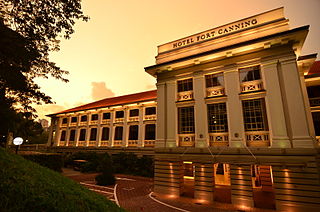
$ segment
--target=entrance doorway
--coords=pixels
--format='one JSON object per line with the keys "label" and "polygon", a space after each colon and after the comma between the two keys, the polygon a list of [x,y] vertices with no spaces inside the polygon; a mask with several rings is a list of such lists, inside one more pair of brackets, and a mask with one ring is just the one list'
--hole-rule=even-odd
{"label": "entrance doorway", "polygon": [[195,168],[193,163],[191,162],[184,161],[183,164],[183,187],[182,191],[181,196],[184,196],[194,198],[194,184]]}
{"label": "entrance doorway", "polygon": [[254,206],[258,208],[273,209],[275,209],[275,198],[273,186],[273,180],[271,166],[264,166],[252,165],[251,168],[252,181],[253,189],[253,194]]}
{"label": "entrance doorway", "polygon": [[214,197],[214,201],[226,203],[231,203],[231,190],[230,171],[229,164],[219,163],[215,164],[214,165],[214,172],[215,186],[214,191],[215,195]]}

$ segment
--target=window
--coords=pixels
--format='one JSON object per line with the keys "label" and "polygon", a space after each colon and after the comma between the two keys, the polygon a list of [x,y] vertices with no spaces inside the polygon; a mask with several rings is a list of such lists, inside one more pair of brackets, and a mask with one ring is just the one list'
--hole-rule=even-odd
{"label": "window", "polygon": [[62,133],[61,134],[60,141],[66,141],[66,131],[64,130],[60,132]]}
{"label": "window", "polygon": [[320,112],[312,112],[312,116],[315,130],[316,136],[320,136]]}
{"label": "window", "polygon": [[265,103],[264,99],[260,98],[262,99],[258,99],[244,100],[242,101],[243,113],[245,129],[245,131],[267,131],[268,129],[267,119],[266,114]]}
{"label": "window", "polygon": [[87,115],[83,115],[82,117],[81,115],[81,122],[83,122],[87,121]]}
{"label": "window", "polygon": [[216,170],[216,174],[224,175],[224,164],[222,163],[218,163]]}
{"label": "window", "polygon": [[124,116],[124,111],[116,111],[116,118],[123,118]]}
{"label": "window", "polygon": [[138,125],[131,125],[129,128],[129,140],[138,140],[138,133],[139,129]]}
{"label": "window", "polygon": [[99,118],[98,114],[92,114],[91,117],[91,121],[93,121],[98,120],[98,116]]}
{"label": "window", "polygon": [[310,98],[315,98],[320,97],[320,86],[309,86],[308,88],[307,86],[307,91],[309,99]]}
{"label": "window", "polygon": [[90,141],[96,141],[97,135],[97,128],[91,128],[90,133]]}
{"label": "window", "polygon": [[180,80],[177,82],[178,88],[178,92],[191,91],[193,90],[193,82],[192,78],[188,78],[190,79]]}
{"label": "window", "polygon": [[156,114],[156,107],[147,107],[145,110],[145,115],[151,115]]}
{"label": "window", "polygon": [[103,119],[110,119],[111,115],[110,117],[110,112],[106,113],[103,113]]}
{"label": "window", "polygon": [[77,117],[72,117],[71,120],[72,124],[73,123],[77,122]]}
{"label": "window", "polygon": [[79,141],[85,141],[86,139],[86,129],[81,129],[80,132]]}
{"label": "window", "polygon": [[261,79],[260,72],[260,66],[252,66],[254,67],[250,67],[239,69],[240,73],[240,81],[243,82],[252,81]]}
{"label": "window", "polygon": [[220,86],[224,86],[224,80],[223,75],[221,72],[220,74],[216,74],[206,75],[205,78],[206,82],[206,86],[207,88],[210,87]]}
{"label": "window", "polygon": [[194,110],[193,106],[191,107],[182,107],[178,108],[178,121],[179,125],[178,132],[180,134],[188,134],[193,133],[195,132],[194,121]]}
{"label": "window", "polygon": [[66,124],[68,120],[68,118],[63,118],[62,120],[62,124]]}
{"label": "window", "polygon": [[123,134],[123,127],[122,126],[119,126],[115,127],[115,135],[114,140],[122,140]]}
{"label": "window", "polygon": [[129,115],[131,117],[139,116],[139,109],[132,109],[134,110],[130,110]]}
{"label": "window", "polygon": [[108,127],[103,127],[102,130],[102,135],[101,140],[109,140],[109,136],[110,130]]}
{"label": "window", "polygon": [[207,105],[208,115],[208,129],[209,133],[215,133],[224,132],[228,132],[227,112],[226,107],[226,103],[219,103],[215,104],[209,104]]}
{"label": "window", "polygon": [[75,138],[76,130],[70,130],[69,142],[70,141],[75,141]]}
{"label": "window", "polygon": [[155,140],[156,132],[156,125],[154,124],[146,124],[145,127],[145,140]]}

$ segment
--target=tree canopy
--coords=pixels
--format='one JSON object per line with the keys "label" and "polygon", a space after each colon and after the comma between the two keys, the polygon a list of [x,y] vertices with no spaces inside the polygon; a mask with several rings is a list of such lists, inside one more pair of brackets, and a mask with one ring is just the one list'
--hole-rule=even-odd
{"label": "tree canopy", "polygon": [[[39,1],[29,0],[0,0],[0,98],[0,117],[4,123],[11,113],[24,112],[35,112],[30,104],[52,103],[51,97],[42,92],[34,79],[38,77],[46,78],[51,77],[67,82],[65,76],[68,72],[60,68],[53,62],[49,60],[49,51],[58,51],[60,39],[69,39],[74,30],[73,28],[76,20],[88,21],[88,17],[84,15],[81,9],[81,0],[43,0]],[[4,126],[0,124],[0,131],[6,130]]]}

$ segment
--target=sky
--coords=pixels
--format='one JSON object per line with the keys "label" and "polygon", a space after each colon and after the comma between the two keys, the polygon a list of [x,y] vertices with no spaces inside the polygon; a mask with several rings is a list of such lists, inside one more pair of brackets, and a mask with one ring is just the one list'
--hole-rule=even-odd
{"label": "sky", "polygon": [[50,60],[54,62],[62,69],[71,72],[65,78],[70,79],[68,83],[53,79],[40,79],[36,81],[40,86],[42,91],[51,97],[56,104],[36,106],[39,118],[44,118],[46,114],[50,114],[105,98],[156,89],[156,79],[146,73],[143,68],[154,64],[157,53],[157,46],[172,41],[235,21],[283,6],[285,15],[289,19],[290,29],[310,24],[310,30],[302,51],[302,55],[320,53],[320,0],[160,0],[82,0],[83,12],[91,18],[88,22],[77,21],[74,28],[75,32],[69,40],[61,40],[60,52],[51,52]]}

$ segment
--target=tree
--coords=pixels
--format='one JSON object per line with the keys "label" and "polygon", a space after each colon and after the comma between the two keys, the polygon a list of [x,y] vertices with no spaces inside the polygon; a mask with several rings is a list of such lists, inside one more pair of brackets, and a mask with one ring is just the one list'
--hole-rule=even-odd
{"label": "tree", "polygon": [[[64,38],[69,39],[71,34],[74,33],[73,27],[77,19],[87,21],[88,17],[84,15],[81,9],[81,0],[43,0],[39,1],[31,0],[0,0],[0,98],[0,119],[7,124],[0,125],[0,134],[10,128],[10,114],[15,114],[18,112],[35,112],[30,104],[52,103],[51,97],[48,96],[41,91],[39,86],[35,83],[34,79],[38,77],[46,78],[51,77],[67,82],[68,80],[63,76],[69,72],[60,69],[55,63],[49,60],[49,51],[59,51],[59,39]],[[8,110],[9,113],[3,112]]]}

